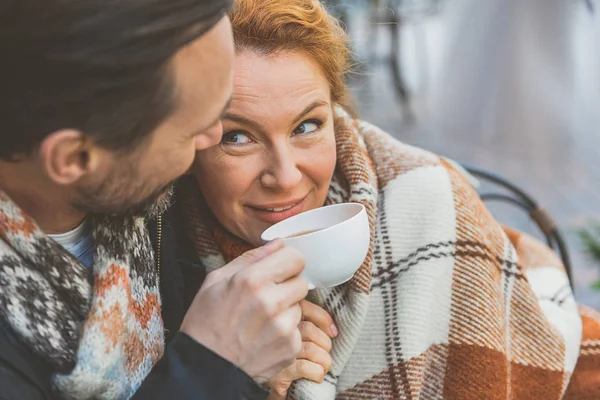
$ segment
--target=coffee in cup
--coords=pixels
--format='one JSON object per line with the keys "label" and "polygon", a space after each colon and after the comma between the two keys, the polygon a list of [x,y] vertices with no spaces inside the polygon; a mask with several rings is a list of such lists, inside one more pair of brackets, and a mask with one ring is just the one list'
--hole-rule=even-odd
{"label": "coffee in cup", "polygon": [[317,230],[308,230],[310,231],[306,231],[294,234],[287,237],[285,238],[287,239],[302,236],[310,234],[319,231]]}

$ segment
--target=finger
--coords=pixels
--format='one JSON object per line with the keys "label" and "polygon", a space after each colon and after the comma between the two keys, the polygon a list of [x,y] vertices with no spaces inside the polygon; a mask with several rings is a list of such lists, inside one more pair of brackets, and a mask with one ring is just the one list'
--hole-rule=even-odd
{"label": "finger", "polygon": [[[301,308],[297,304],[290,307],[287,311],[283,313],[283,317],[288,319],[288,324],[291,325],[295,335],[295,340],[302,342],[302,337],[298,327],[300,323],[302,317]],[[298,347],[297,351],[300,351],[300,348]]]}
{"label": "finger", "polygon": [[275,239],[263,246],[244,253],[239,259],[243,260],[249,264],[253,264],[263,259],[284,248],[284,243],[282,239]]}
{"label": "finger", "polygon": [[302,318],[302,311],[299,305],[300,301],[304,299],[308,293],[308,285],[305,279],[301,276],[297,276],[277,285],[266,288],[261,294],[266,304],[268,302],[273,305],[275,314],[286,310],[292,306],[298,306],[298,310],[300,313],[300,318]]}
{"label": "finger", "polygon": [[330,353],[326,351],[322,348],[312,342],[303,342],[302,350],[300,352],[297,357],[298,360],[302,359],[310,361],[317,364],[321,365],[326,373],[331,369],[332,363],[332,359]]}
{"label": "finger", "polygon": [[304,378],[315,382],[320,383],[323,381],[325,375],[325,371],[323,367],[319,364],[306,360],[302,359],[298,359],[294,364],[292,368],[294,369],[293,375],[297,377],[296,379]]}
{"label": "finger", "polygon": [[226,271],[231,275],[232,275],[253,265],[281,250],[284,246],[283,240],[279,239],[276,239],[261,247],[248,251],[224,267],[219,270],[222,271]]}
{"label": "finger", "polygon": [[274,322],[271,333],[267,333],[268,337],[273,338],[273,351],[277,351],[280,355],[282,351],[288,354],[287,360],[282,360],[288,364],[281,367],[284,368],[290,365],[302,349],[302,337],[298,327],[301,316],[301,312],[300,307],[297,305],[291,307],[279,315]]}
{"label": "finger", "polygon": [[275,239],[264,246],[251,250],[219,269],[208,274],[208,275],[205,281],[205,286],[209,286],[221,280],[228,280],[235,274],[248,268],[252,265],[259,262],[265,258],[285,247],[282,239]]}
{"label": "finger", "polygon": [[327,334],[317,327],[311,322],[307,321],[303,321],[299,323],[299,328],[303,342],[312,342],[324,350],[330,352],[332,348],[332,342],[330,338]]}
{"label": "finger", "polygon": [[302,308],[303,314],[303,319],[311,322],[323,331],[327,333],[331,337],[336,337],[338,333],[337,328],[332,318],[329,313],[319,306],[304,299],[300,304]]}
{"label": "finger", "polygon": [[297,276],[303,271],[305,264],[304,256],[297,250],[289,247],[285,247],[265,257],[251,266],[252,273],[256,273],[264,281],[270,281],[276,283],[281,283]]}

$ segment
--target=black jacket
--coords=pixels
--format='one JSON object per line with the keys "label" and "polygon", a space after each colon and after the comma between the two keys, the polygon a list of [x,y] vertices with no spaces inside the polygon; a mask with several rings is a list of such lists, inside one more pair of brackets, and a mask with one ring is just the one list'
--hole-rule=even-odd
{"label": "black jacket", "polygon": [[[176,206],[165,214],[162,219],[161,235],[157,235],[157,222],[150,223],[149,228],[156,249],[160,239],[160,258],[161,270],[160,281],[163,304],[162,309],[167,345],[163,358],[158,362],[133,398],[137,400],[147,399],[250,400],[264,400],[267,396],[267,391],[258,385],[240,369],[217,355],[178,330],[187,309],[204,278],[204,271],[194,254],[191,245],[182,234]],[[16,340],[6,325],[0,319],[0,400],[52,400],[51,379],[53,372],[47,365]]]}

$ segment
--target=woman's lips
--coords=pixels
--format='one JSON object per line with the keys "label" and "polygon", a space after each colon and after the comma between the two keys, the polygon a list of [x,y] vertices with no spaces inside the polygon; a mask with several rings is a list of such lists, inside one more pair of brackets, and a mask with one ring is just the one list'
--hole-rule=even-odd
{"label": "woman's lips", "polygon": [[303,211],[304,204],[306,197],[305,197],[298,201],[290,202],[286,204],[279,203],[267,206],[245,206],[248,210],[261,220],[271,224],[275,224],[300,213]]}

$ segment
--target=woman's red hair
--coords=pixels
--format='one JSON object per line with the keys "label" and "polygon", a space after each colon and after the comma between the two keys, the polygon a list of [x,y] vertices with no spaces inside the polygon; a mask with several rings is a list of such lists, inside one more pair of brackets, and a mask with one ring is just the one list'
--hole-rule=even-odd
{"label": "woman's red hair", "polygon": [[349,106],[350,98],[345,80],[351,64],[351,54],[348,44],[348,37],[336,19],[329,14],[318,0],[237,0],[234,8],[230,14],[237,51],[240,52],[249,50],[269,56],[285,51],[292,51],[304,53],[313,59],[320,67],[330,86],[332,101],[345,106]]}

